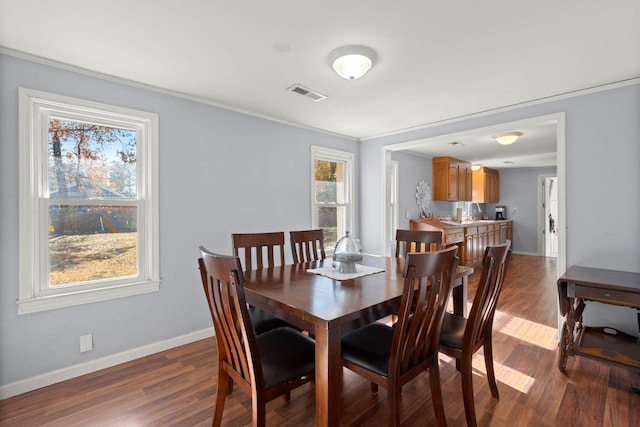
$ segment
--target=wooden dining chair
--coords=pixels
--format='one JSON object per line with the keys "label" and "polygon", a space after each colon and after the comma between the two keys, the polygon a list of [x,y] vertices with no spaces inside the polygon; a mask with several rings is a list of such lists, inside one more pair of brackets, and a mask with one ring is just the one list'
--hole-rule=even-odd
{"label": "wooden dining chair", "polygon": [[[268,232],[266,233],[236,233],[232,234],[233,254],[244,260],[244,271],[248,271],[253,269],[272,268],[276,266],[276,259],[281,267],[285,263],[284,252],[285,237],[284,232]],[[253,306],[249,306],[249,313],[254,330],[256,334],[260,334],[274,328],[291,325],[281,319]]]}
{"label": "wooden dining chair", "polygon": [[291,391],[313,379],[315,370],[315,345],[314,340],[296,330],[288,327],[276,328],[257,336],[253,333],[244,292],[244,282],[240,259],[235,256],[217,255],[200,246],[201,257],[199,263],[203,280],[203,285],[215,329],[218,359],[218,377],[213,426],[220,426],[226,397],[234,381],[252,398],[252,410],[253,426],[265,426],[265,404],[278,396],[284,395],[289,400]]}
{"label": "wooden dining chair", "polygon": [[413,230],[406,230],[398,229],[396,232],[396,243],[395,256],[406,258],[408,252],[428,252],[442,249],[443,245],[443,234],[439,231]]}
{"label": "wooden dining chair", "polygon": [[405,263],[403,295],[401,299],[397,323],[394,328],[380,322],[375,322],[342,336],[342,361],[344,366],[372,382],[372,392],[376,392],[379,386],[386,388],[389,407],[389,426],[400,426],[400,394],[402,386],[424,371],[429,371],[431,395],[436,417],[440,425],[446,425],[440,382],[438,360],[438,349],[443,316],[446,308],[458,261],[456,246],[441,251],[421,253],[408,253]]}
{"label": "wooden dining chair", "polygon": [[312,230],[292,231],[290,233],[291,249],[294,264],[312,261],[323,260],[326,258],[324,244],[324,237],[322,229],[316,229]]}
{"label": "wooden dining chair", "polygon": [[440,340],[440,352],[456,358],[456,366],[461,372],[462,388],[466,419],[468,426],[477,426],[473,392],[473,376],[472,357],[483,346],[487,377],[492,395],[499,399],[493,363],[492,338],[493,321],[496,307],[510,259],[511,253],[510,246],[511,242],[507,240],[504,244],[487,247],[483,259],[483,266],[479,283],[468,318],[450,313],[445,313]]}
{"label": "wooden dining chair", "polygon": [[271,268],[276,266],[285,264],[285,254],[284,252],[285,238],[284,232],[267,232],[265,233],[236,233],[232,234],[233,248],[234,255],[240,257],[244,262],[244,270],[247,271],[255,269],[261,269],[266,267]]}

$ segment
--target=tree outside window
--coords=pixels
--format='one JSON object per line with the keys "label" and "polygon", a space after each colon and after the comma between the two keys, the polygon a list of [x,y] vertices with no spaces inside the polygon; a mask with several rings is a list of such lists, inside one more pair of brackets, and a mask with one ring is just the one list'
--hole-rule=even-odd
{"label": "tree outside window", "polygon": [[353,154],[318,147],[314,147],[312,151],[313,173],[313,227],[323,229],[325,245],[330,252],[335,246],[336,242],[352,228],[352,220],[351,191]]}
{"label": "tree outside window", "polygon": [[158,181],[158,118],[156,114],[42,92],[20,88],[20,221],[19,288],[18,314],[22,314],[58,308],[155,291],[159,290]]}

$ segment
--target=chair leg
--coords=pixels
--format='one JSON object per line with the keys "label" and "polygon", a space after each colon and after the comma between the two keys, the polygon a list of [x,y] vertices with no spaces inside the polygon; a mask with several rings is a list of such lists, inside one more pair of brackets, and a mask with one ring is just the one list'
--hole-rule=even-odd
{"label": "chair leg", "polygon": [[436,359],[436,363],[432,365],[429,369],[429,373],[431,393],[434,410],[438,424],[442,427],[446,427],[447,423],[445,414],[439,373],[439,366],[437,356]]}
{"label": "chair leg", "polygon": [[461,361],[461,373],[462,385],[463,399],[465,410],[465,414],[468,427],[477,427],[477,423],[475,414],[475,410],[473,390],[472,354],[463,354]]}
{"label": "chair leg", "polygon": [[266,403],[263,397],[259,393],[257,397],[252,403],[252,427],[265,427],[266,423]]}
{"label": "chair leg", "polygon": [[233,382],[229,376],[224,372],[221,369],[218,374],[218,386],[216,394],[216,402],[214,411],[214,415],[212,425],[214,427],[219,427],[221,424],[224,407],[227,393],[230,385],[233,385]]}
{"label": "chair leg", "polygon": [[395,384],[389,384],[388,394],[387,398],[389,407],[389,426],[400,427],[400,395],[401,397],[400,388]]}
{"label": "chair leg", "polygon": [[484,344],[484,354],[487,376],[491,392],[493,397],[499,398],[499,394],[496,381],[493,361],[492,342],[490,337]]}

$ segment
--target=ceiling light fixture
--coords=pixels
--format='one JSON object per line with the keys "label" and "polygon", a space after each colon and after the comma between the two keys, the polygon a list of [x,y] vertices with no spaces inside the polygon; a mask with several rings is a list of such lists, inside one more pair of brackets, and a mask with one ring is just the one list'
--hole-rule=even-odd
{"label": "ceiling light fixture", "polygon": [[360,78],[371,69],[376,58],[375,51],[365,46],[355,45],[351,45],[338,48],[332,51],[329,56],[329,61],[332,67],[337,74],[344,79],[353,80]]}
{"label": "ceiling light fixture", "polygon": [[471,168],[473,172],[474,171],[477,171],[482,168],[482,164],[472,164]]}
{"label": "ceiling light fixture", "polygon": [[496,136],[495,138],[497,142],[503,145],[509,145],[515,142],[522,134],[521,132],[508,132]]}

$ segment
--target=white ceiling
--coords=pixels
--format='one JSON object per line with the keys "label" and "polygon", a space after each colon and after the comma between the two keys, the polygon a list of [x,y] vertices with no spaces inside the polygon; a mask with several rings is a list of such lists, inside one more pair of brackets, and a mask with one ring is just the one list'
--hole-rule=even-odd
{"label": "white ceiling", "polygon": [[[560,0],[487,0],[483,1],[391,0],[243,0],[229,1],[207,0],[100,0],[0,0],[0,45],[6,53],[24,53],[71,66],[164,89],[218,105],[285,122],[360,139],[384,135],[460,117],[640,77],[640,0]],[[329,68],[328,55],[334,48],[351,44],[362,44],[375,49],[378,58],[370,73],[355,81],[342,80]],[[511,150],[531,137],[548,150],[548,129],[515,129],[523,132],[523,138]],[[286,90],[296,83],[328,96],[320,103]]]}

